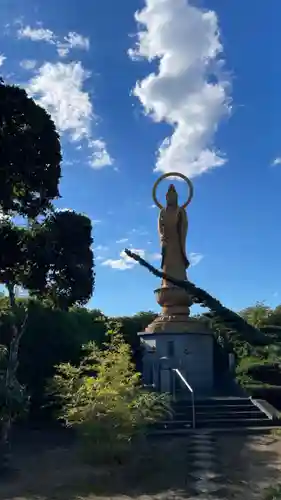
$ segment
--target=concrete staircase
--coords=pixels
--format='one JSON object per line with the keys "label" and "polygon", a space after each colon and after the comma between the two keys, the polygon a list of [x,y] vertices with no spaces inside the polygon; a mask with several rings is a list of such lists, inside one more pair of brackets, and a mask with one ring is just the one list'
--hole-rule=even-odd
{"label": "concrete staircase", "polygon": [[[200,399],[195,401],[195,429],[210,430],[215,432],[222,431],[249,430],[256,431],[268,429],[281,425],[278,412],[272,407],[264,401],[258,400],[253,400],[248,397],[208,397],[210,398]],[[190,433],[193,429],[192,406],[191,401],[179,399],[173,403],[173,416],[171,419],[159,422],[151,427],[151,433],[155,435],[180,434]]]}

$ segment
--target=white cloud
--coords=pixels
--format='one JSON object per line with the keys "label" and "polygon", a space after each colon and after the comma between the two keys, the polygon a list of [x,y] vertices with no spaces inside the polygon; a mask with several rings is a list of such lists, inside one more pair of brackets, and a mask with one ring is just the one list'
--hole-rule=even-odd
{"label": "white cloud", "polygon": [[93,222],[92,223],[95,225],[102,223],[103,222],[99,219],[95,219],[91,221]]}
{"label": "white cloud", "polygon": [[105,245],[100,244],[95,247],[94,248],[95,260],[98,261],[104,261],[107,253],[109,249],[109,247]]}
{"label": "white cloud", "polygon": [[0,65],[1,67],[6,59],[6,57],[2,54],[0,54]]}
{"label": "white cloud", "polygon": [[141,227],[139,228],[133,228],[130,232],[129,230],[129,234],[132,234],[140,236],[147,236],[149,234],[148,231]]}
{"label": "white cloud", "polygon": [[60,57],[64,57],[69,54],[70,50],[72,49],[89,50],[90,46],[89,38],[82,35],[76,32],[70,32],[65,36],[63,37],[63,41],[59,40],[58,38],[52,30],[44,28],[41,26],[37,28],[33,28],[28,25],[27,26],[19,28],[17,32],[19,38],[25,38],[30,40],[34,42],[38,42],[42,41],[56,46],[57,51]]}
{"label": "white cloud", "polygon": [[281,157],[277,157],[273,160],[272,165],[272,166],[276,166],[281,164]]}
{"label": "white cloud", "polygon": [[115,242],[118,244],[120,244],[128,242],[128,238],[123,238],[118,240]]}
{"label": "white cloud", "polygon": [[63,165],[66,166],[70,166],[74,165],[75,161],[73,160],[63,159]]}
{"label": "white cloud", "polygon": [[73,140],[77,140],[90,136],[90,129],[91,119],[93,115],[93,110],[89,95],[83,88],[85,80],[89,77],[89,73],[85,70],[80,62],[74,62],[66,64],[59,62],[54,64],[47,62],[40,67],[37,73],[30,81],[28,85],[28,92],[34,96],[40,104],[49,111],[61,132],[69,132]]}
{"label": "white cloud", "polygon": [[58,213],[61,212],[73,212],[75,211],[71,208],[65,207],[63,208],[58,208],[54,210]]}
{"label": "white cloud", "polygon": [[34,69],[37,63],[36,60],[26,59],[25,59],[20,62],[20,65],[23,69],[30,70]]}
{"label": "white cloud", "polygon": [[[135,260],[128,257],[125,251],[121,251],[119,259],[108,259],[102,262],[102,265],[110,267],[113,269],[124,270],[132,269],[137,263]],[[148,253],[143,249],[137,249],[131,248],[130,244],[130,250],[135,253],[141,256],[142,258],[153,261],[158,261],[162,257],[160,253]],[[119,240],[117,243],[123,240]],[[124,238],[124,240],[128,240]]]}
{"label": "white cloud", "polygon": [[149,257],[150,260],[155,261],[162,259],[162,257],[161,253],[152,253],[154,254],[150,254]]}
{"label": "white cloud", "polygon": [[58,52],[61,57],[65,57],[69,52],[70,50],[74,48],[84,50],[89,50],[90,46],[90,42],[88,37],[85,37],[80,34],[76,32],[69,32],[67,36],[64,37],[64,41],[62,42],[58,42],[57,47]]}
{"label": "white cloud", "polygon": [[204,257],[203,255],[199,253],[191,252],[188,257],[189,257],[190,265],[192,267],[193,267],[200,263]]}
{"label": "white cloud", "polygon": [[[102,265],[105,266],[111,267],[113,269],[121,270],[125,270],[132,269],[137,263],[136,261],[127,256],[127,255],[123,250],[120,254],[120,258],[115,260],[113,259],[108,259],[102,262]],[[131,249],[131,251],[139,255],[140,255],[143,259],[145,255],[145,251],[141,249]]]}
{"label": "white cloud", "polygon": [[88,37],[85,37],[80,34],[76,32],[69,32],[67,36],[65,38],[66,42],[69,43],[70,47],[72,48],[74,47],[86,50],[89,50],[90,46],[90,42]]}
{"label": "white cloud", "polygon": [[113,164],[113,160],[107,150],[106,145],[104,141],[99,139],[95,139],[97,140],[90,140],[88,144],[90,149],[91,153],[89,160],[89,164],[95,169],[100,169],[104,167],[105,166],[109,166]]}
{"label": "white cloud", "polygon": [[141,27],[136,48],[128,52],[131,58],[144,58],[158,63],[158,70],[136,84],[133,93],[139,99],[146,113],[150,115],[155,122],[166,122],[175,129],[170,137],[166,137],[159,148],[155,170],[163,172],[176,171],[192,176],[198,175],[210,169],[224,164],[226,160],[223,155],[211,148],[213,138],[222,117],[230,113],[230,101],[227,95],[229,84],[227,77],[223,72],[222,49],[216,13],[191,6],[188,0],[145,0],[146,6],[134,16]]}
{"label": "white cloud", "polygon": [[42,41],[53,44],[57,43],[56,42],[56,37],[53,31],[46,29],[42,27],[36,28],[32,28],[28,25],[29,26],[21,27],[17,32],[19,38],[25,38],[30,39],[30,40],[35,42]]}
{"label": "white cloud", "polygon": [[109,249],[108,246],[103,245],[99,245],[94,249],[97,251],[107,251]]}
{"label": "white cloud", "polygon": [[41,105],[50,113],[55,122],[58,129],[63,133],[68,133],[72,141],[78,141],[85,140],[89,150],[89,164],[94,168],[101,168],[107,165],[111,165],[113,161],[106,148],[105,142],[100,139],[93,139],[91,129],[92,121],[95,117],[89,93],[84,88],[85,81],[91,74],[83,68],[81,62],[76,62],[64,63],[60,62],[54,63],[47,62],[42,65],[28,83],[27,90],[37,101]]}
{"label": "white cloud", "polygon": [[69,54],[69,49],[64,45],[66,44],[62,44],[60,42],[57,46],[57,51],[59,56],[63,58],[64,57]]}

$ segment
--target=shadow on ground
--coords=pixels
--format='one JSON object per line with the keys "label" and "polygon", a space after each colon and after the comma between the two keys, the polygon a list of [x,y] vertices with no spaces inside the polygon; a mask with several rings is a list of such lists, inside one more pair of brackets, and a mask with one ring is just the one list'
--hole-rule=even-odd
{"label": "shadow on ground", "polygon": [[[73,441],[52,435],[28,433],[15,450],[15,463],[16,471],[13,477],[0,482],[0,500],[63,500],[92,500],[97,497],[127,497],[136,498],[144,495],[161,499],[186,499],[196,497],[194,486],[194,466],[191,454],[190,442],[188,437],[165,440],[163,438],[149,442],[149,446],[139,459],[135,456],[128,465],[118,465],[110,469],[93,467],[82,463]],[[217,488],[209,498],[219,499],[248,500],[263,499],[263,489],[280,481],[281,473],[281,440],[260,436],[227,435],[214,437],[214,464]]]}

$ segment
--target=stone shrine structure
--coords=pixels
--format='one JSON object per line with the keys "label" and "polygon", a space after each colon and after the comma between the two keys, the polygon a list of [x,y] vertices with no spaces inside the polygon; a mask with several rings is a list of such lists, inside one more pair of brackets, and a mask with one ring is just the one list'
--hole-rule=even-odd
{"label": "stone shrine structure", "polygon": [[[214,338],[208,322],[199,321],[190,317],[190,308],[192,300],[187,291],[174,285],[170,281],[163,279],[160,288],[155,290],[156,301],[163,308],[160,314],[144,331],[139,333],[143,349],[143,379],[145,384],[153,386],[162,392],[178,392],[189,397],[188,391],[184,389],[178,377],[175,377],[173,369],[178,369],[194,391],[195,395],[208,395],[212,393],[213,387],[213,354]],[[162,254],[161,268],[164,273],[176,279],[187,280],[187,270],[190,264],[186,253],[186,239],[188,228],[188,220],[186,209],[193,197],[193,186],[190,180],[182,174],[173,172],[162,175],[153,186],[153,201],[160,210],[158,221],[158,225]],[[174,185],[170,185],[166,195],[166,204],[164,208],[157,198],[157,188],[160,182],[167,177],[178,177],[185,181],[189,188],[189,194],[187,200],[182,206],[178,206],[178,195]]]}

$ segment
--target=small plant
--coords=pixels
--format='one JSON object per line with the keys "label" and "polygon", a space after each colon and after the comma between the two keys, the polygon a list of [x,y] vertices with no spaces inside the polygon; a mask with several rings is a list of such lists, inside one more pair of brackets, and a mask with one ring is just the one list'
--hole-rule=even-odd
{"label": "small plant", "polygon": [[269,488],[265,491],[265,496],[264,494],[263,500],[281,500],[281,484],[278,485],[274,486],[273,486]]}
{"label": "small plant", "polygon": [[78,367],[68,363],[60,364],[57,368],[57,372],[51,383],[51,391],[60,399],[61,407],[59,417],[65,421],[66,425],[76,428],[82,439],[83,449],[87,457],[98,462],[123,461],[127,456],[133,445],[145,436],[145,430],[146,426],[162,418],[165,414],[170,413],[170,408],[168,396],[144,391],[140,382],[140,374],[135,372],[135,367],[131,360],[131,351],[116,327],[108,330],[109,341],[99,348],[93,343],[87,344],[84,348],[84,356]]}
{"label": "small plant", "polygon": [[[281,429],[277,428],[276,429],[272,429],[270,433],[271,437],[280,439],[281,437]],[[280,416],[279,417],[280,419]]]}

